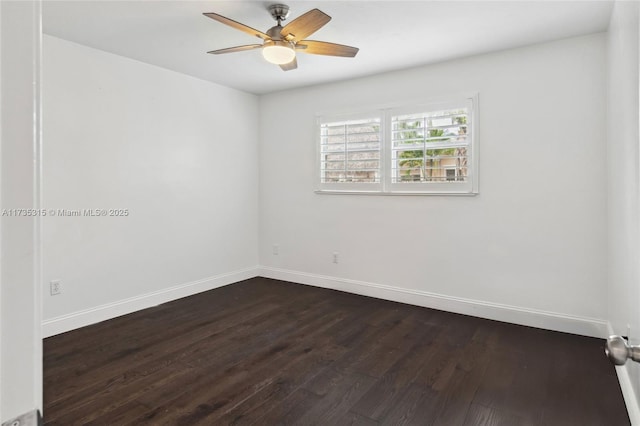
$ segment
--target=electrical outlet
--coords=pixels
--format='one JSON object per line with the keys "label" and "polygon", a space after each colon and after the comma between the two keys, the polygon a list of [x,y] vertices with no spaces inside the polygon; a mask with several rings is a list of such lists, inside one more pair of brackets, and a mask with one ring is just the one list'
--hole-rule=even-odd
{"label": "electrical outlet", "polygon": [[279,246],[276,244],[275,243],[272,247],[272,254],[274,255],[278,255],[279,253]]}
{"label": "electrical outlet", "polygon": [[62,293],[62,286],[60,280],[52,280],[54,281],[50,281],[50,293],[53,297],[53,295],[58,295]]}
{"label": "electrical outlet", "polygon": [[338,264],[339,258],[339,253],[337,252],[333,252],[333,263]]}

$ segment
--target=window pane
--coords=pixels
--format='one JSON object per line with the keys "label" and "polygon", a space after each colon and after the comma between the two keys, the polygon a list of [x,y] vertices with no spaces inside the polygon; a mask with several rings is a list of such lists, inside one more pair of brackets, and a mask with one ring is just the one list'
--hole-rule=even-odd
{"label": "window pane", "polygon": [[392,165],[392,182],[466,182],[468,178],[468,152],[469,142],[467,134],[467,122],[468,114],[466,108],[438,111],[427,111],[396,116],[392,116],[391,123],[392,145],[391,149]]}
{"label": "window pane", "polygon": [[322,124],[320,128],[321,136],[321,183],[340,182],[370,182],[375,183],[380,182],[380,117],[361,120],[355,120]]}

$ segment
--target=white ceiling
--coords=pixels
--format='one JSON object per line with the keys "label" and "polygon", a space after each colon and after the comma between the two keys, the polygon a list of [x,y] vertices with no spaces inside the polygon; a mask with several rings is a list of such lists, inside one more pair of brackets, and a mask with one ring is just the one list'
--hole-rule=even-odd
{"label": "white ceiling", "polygon": [[[461,57],[607,30],[612,4],[608,1],[466,1],[172,1],[139,1],[45,1],[43,8],[43,27],[45,33],[92,47],[256,94],[368,75]],[[208,55],[207,51],[239,45],[261,43],[256,38],[203,16],[202,12],[215,12],[260,30],[265,31],[275,24],[266,8],[272,3],[286,3],[292,8],[287,23],[312,8],[318,8],[334,18],[310,38],[359,47],[360,51],[355,58],[337,58],[299,53],[297,70],[283,72],[278,66],[267,63],[258,50],[222,55]]]}

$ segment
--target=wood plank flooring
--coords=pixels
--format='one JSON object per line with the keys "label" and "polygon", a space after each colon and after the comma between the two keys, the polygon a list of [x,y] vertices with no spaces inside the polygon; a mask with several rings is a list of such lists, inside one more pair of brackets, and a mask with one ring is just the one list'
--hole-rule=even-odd
{"label": "wood plank flooring", "polygon": [[44,343],[44,419],[46,425],[284,425],[518,425],[607,426],[630,425],[614,369],[603,356],[604,340],[595,339],[496,322],[365,297],[262,278],[255,278],[46,339]]}

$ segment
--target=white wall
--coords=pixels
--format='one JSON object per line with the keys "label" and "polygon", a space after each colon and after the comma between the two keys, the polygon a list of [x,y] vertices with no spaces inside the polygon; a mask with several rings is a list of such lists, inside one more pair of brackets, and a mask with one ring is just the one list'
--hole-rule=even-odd
{"label": "white wall", "polygon": [[[258,101],[256,96],[49,36],[44,37],[44,202],[47,209],[129,209],[129,217],[46,217],[44,232],[45,285],[44,318],[54,325],[45,333],[50,334],[201,290],[241,279],[258,264],[257,247],[257,134]],[[50,297],[47,283],[55,278],[62,281],[63,294]],[[175,292],[175,286],[186,286]]]}
{"label": "white wall", "polygon": [[[605,144],[606,84],[606,35],[596,34],[350,81],[270,94],[261,98],[260,239],[260,261],[270,275],[319,282],[326,277],[336,278],[348,288],[351,280],[363,281],[357,285],[379,284],[410,292],[403,300],[427,296],[436,301],[440,295],[453,302],[472,302],[530,313],[558,313],[561,318],[595,323],[596,328],[605,323],[607,266],[606,243],[606,151]],[[479,91],[480,193],[477,197],[320,195],[314,193],[315,159],[314,118],[315,113],[421,99],[454,93]],[[333,251],[340,252],[340,264],[332,264]],[[279,244],[279,255],[272,255],[272,244]],[[591,333],[602,335],[602,328]]]}
{"label": "white wall", "polygon": [[[0,208],[4,210],[37,208],[39,201],[39,100],[40,2],[19,2],[0,2],[1,77],[0,84],[1,101],[0,106],[0,137],[1,147]],[[3,215],[0,224],[0,423],[32,410],[42,408],[42,344],[40,332],[39,251],[39,236],[38,219]]]}
{"label": "white wall", "polygon": [[[640,235],[638,225],[640,214],[638,200],[640,187],[639,162],[639,57],[638,2],[616,2],[613,10],[607,39],[608,57],[608,116],[607,120],[608,172],[608,282],[608,317],[616,334],[629,335],[631,344],[640,344],[640,273],[638,261]],[[619,369],[631,374],[631,382],[636,394],[640,396],[640,365],[631,362]],[[635,406],[636,416],[640,414]],[[640,416],[635,420],[640,423]],[[631,401],[627,400],[628,408]]]}

